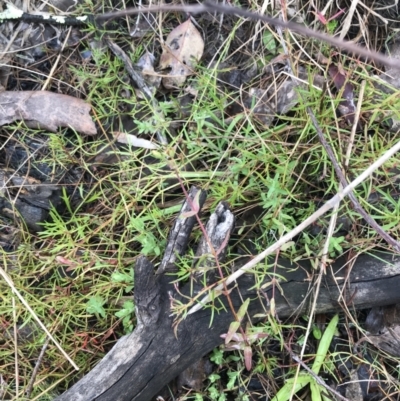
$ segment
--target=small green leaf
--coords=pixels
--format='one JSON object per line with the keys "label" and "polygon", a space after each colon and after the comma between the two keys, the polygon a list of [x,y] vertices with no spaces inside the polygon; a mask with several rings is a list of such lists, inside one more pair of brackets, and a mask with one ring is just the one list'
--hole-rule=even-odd
{"label": "small green leaf", "polygon": [[227,390],[232,390],[234,387],[237,379],[240,373],[240,371],[231,371],[227,372],[229,379],[229,380],[227,384]]}
{"label": "small green leaf", "polygon": [[220,392],[220,394],[218,398],[218,401],[226,401],[226,394],[224,392]]}
{"label": "small green leaf", "polygon": [[312,378],[310,375],[306,376],[300,375],[296,378],[287,380],[283,387],[279,391],[276,395],[271,401],[288,401],[292,394],[296,394],[300,390],[311,382]]}
{"label": "small green leaf", "polygon": [[96,295],[98,296],[91,297],[88,302],[87,304],[86,311],[91,314],[95,314],[96,316],[100,315],[102,318],[106,318],[106,313],[104,308],[103,307],[104,303],[105,304],[106,300],[100,296]]}
{"label": "small green leaf", "polygon": [[313,324],[312,330],[314,338],[318,340],[320,340],[322,336],[322,333],[318,326],[315,324]]}
{"label": "small green leaf", "polygon": [[244,302],[239,309],[238,313],[237,311],[237,316],[240,322],[242,321],[246,313],[250,302],[250,298],[247,298]]}
{"label": "small green leaf", "polygon": [[120,318],[125,318],[123,317],[129,316],[133,314],[135,310],[134,303],[131,301],[125,301],[123,305],[123,309],[120,309],[122,310],[116,312],[115,315],[116,316]]}
{"label": "small green leaf", "polygon": [[215,374],[211,374],[208,379],[209,379],[211,383],[213,383],[217,381],[221,378],[220,375],[213,373]]}
{"label": "small green leaf", "polygon": [[133,281],[133,276],[132,276],[129,274],[121,272],[114,272],[113,274],[112,272],[111,279],[113,282],[117,282],[130,283]]}
{"label": "small green leaf", "polygon": [[217,348],[213,350],[213,354],[211,355],[210,360],[216,364],[219,365],[223,363],[223,352],[219,349]]}
{"label": "small green leaf", "polygon": [[210,399],[213,400],[218,400],[218,397],[220,393],[215,386],[210,386],[208,390]]}
{"label": "small green leaf", "polygon": [[266,30],[263,35],[262,41],[263,41],[264,48],[270,52],[275,54],[276,52],[276,44],[274,36],[269,30]]}
{"label": "small green leaf", "polygon": [[332,21],[328,21],[326,26],[329,34],[333,35],[334,32],[338,24],[338,21],[334,19],[330,20]]}
{"label": "small green leaf", "polygon": [[237,331],[240,326],[240,322],[238,322],[234,321],[236,322],[231,322],[228,332],[225,339],[225,344],[229,344],[231,341],[233,336]]}
{"label": "small green leaf", "polygon": [[339,318],[337,313],[332,319],[325,331],[319,344],[316,357],[312,367],[312,371],[317,375],[318,375],[321,367],[326,357],[326,355],[335,333]]}

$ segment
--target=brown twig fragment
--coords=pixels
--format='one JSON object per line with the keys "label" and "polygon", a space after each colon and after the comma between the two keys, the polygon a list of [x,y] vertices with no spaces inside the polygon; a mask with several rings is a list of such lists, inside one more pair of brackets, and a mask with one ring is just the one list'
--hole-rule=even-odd
{"label": "brown twig fragment", "polygon": [[46,351],[50,341],[50,337],[47,337],[42,347],[41,351],[37,360],[30,380],[28,384],[28,386],[25,392],[27,398],[29,399],[31,395],[32,390],[40,367]]}

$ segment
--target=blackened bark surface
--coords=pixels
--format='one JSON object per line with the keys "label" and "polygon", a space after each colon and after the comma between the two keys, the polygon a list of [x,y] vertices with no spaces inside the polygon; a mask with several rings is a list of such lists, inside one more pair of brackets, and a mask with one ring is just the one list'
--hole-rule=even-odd
{"label": "blackened bark surface", "polygon": [[[233,318],[222,296],[221,300],[225,303],[226,311],[214,314],[212,326],[209,327],[211,319],[211,309],[202,310],[189,316],[179,326],[177,339],[172,328],[173,321],[170,315],[170,302],[168,292],[172,290],[164,276],[157,276],[160,294],[161,308],[158,317],[148,325],[141,325],[132,334],[121,339],[103,360],[84,378],[64,394],[56,401],[76,400],[127,401],[148,401],[165,385],[202,356],[224,341],[219,336],[225,332]],[[366,308],[400,302],[400,257],[382,253],[373,255],[361,255],[348,274],[345,260],[339,260],[327,273],[317,304],[317,312],[331,312],[340,310],[343,302],[348,302],[347,308]],[[280,261],[277,273],[286,278],[286,282],[280,282],[283,296],[277,288],[275,292],[277,314],[282,319],[296,313],[307,313],[312,297],[312,281],[308,281],[312,270],[308,264],[302,263],[300,268],[293,270],[296,266],[284,261]],[[252,298],[249,310],[251,317],[268,309],[265,297],[256,290],[248,290],[255,284],[252,274],[246,274],[237,282],[244,299],[248,297]],[[230,293],[234,304],[237,308],[242,304],[236,288]],[[182,288],[182,293],[189,293],[189,286]],[[264,292],[271,298],[272,292],[271,288]],[[271,277],[266,277],[265,282],[271,281]]]}
{"label": "blackened bark surface", "polygon": [[166,272],[175,272],[176,270],[175,264],[177,261],[177,257],[184,255],[187,248],[190,236],[196,221],[196,215],[185,217],[186,214],[192,212],[192,205],[197,203],[201,210],[207,197],[206,191],[200,189],[196,187],[192,187],[188,194],[190,201],[186,200],[183,204],[180,213],[173,226],[169,234],[167,243],[163,258],[157,271],[158,274],[162,274]]}

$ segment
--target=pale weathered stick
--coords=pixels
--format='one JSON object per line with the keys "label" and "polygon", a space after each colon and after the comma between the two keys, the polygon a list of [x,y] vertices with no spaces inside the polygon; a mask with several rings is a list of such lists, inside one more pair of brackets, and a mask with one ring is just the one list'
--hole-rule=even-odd
{"label": "pale weathered stick", "polygon": [[[235,272],[223,280],[225,285],[229,285],[258,264],[268,256],[279,249],[283,245],[301,232],[307,227],[342,200],[356,187],[361,183],[398,151],[400,151],[400,141],[399,141],[360,175],[347,186],[328,201],[319,209],[291,231],[283,236],[282,235],[281,239],[269,247]],[[193,313],[199,310],[206,304],[219,295],[224,286],[221,283],[210,290],[210,294],[206,296],[196,305],[191,308],[188,313],[189,314]]]}

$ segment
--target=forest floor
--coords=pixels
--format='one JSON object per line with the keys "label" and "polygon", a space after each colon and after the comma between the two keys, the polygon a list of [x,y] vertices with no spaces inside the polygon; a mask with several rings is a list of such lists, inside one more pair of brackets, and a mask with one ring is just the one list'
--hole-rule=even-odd
{"label": "forest floor", "polygon": [[[226,273],[235,257],[255,256],[302,222],[342,188],[335,166],[349,183],[396,143],[400,126],[400,71],[306,35],[247,18],[213,12],[189,15],[181,10],[118,17],[100,24],[75,25],[8,20],[0,24],[0,176],[3,184],[0,201],[0,243],[2,250],[0,297],[0,400],[52,400],[76,382],[109,351],[118,338],[135,328],[133,266],[139,254],[148,256],[156,266],[163,253],[169,229],[185,198],[184,191],[195,185],[207,190],[208,198],[202,214],[205,220],[220,201],[226,201],[237,219],[227,258]],[[258,331],[269,334],[253,344],[251,370],[246,369],[243,352],[216,349],[208,356],[206,380],[201,379],[194,389],[171,384],[163,399],[225,400],[288,399],[295,394],[282,394],[284,384],[311,374],[289,359],[287,347],[303,356],[303,361],[311,367],[323,339],[327,348],[318,375],[342,395],[353,400],[400,399],[400,361],[365,342],[355,354],[354,347],[365,335],[366,310],[342,313],[337,323],[334,316],[302,316],[283,322],[272,311]],[[280,249],[279,256],[295,261],[311,260],[316,270],[343,255],[356,255],[376,249],[392,252],[400,234],[399,156],[393,156],[357,188],[354,195],[369,217],[377,222],[393,242],[374,229],[347,198],[340,203],[333,231],[327,230],[333,212],[321,218]],[[261,2],[228,2],[228,6],[239,6],[338,37],[400,61],[400,8],[395,1],[267,1]],[[42,17],[45,12],[72,17],[93,16],[139,6],[130,0],[51,0],[13,0],[14,7]],[[297,391],[301,400],[323,395],[323,387],[315,383]],[[190,255],[180,262],[177,280],[190,280],[192,263]],[[334,162],[321,141],[321,134],[333,151]],[[357,386],[358,395],[348,393],[349,382]],[[194,229],[193,244],[201,233]]]}

